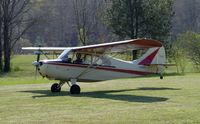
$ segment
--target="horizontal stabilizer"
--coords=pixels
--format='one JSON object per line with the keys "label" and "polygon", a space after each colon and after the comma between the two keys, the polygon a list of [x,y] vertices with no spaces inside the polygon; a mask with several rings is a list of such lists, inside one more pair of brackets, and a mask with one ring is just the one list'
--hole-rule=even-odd
{"label": "horizontal stabilizer", "polygon": [[166,66],[164,67],[171,66],[176,66],[176,64],[169,64],[165,63],[167,64],[150,64],[146,66]]}

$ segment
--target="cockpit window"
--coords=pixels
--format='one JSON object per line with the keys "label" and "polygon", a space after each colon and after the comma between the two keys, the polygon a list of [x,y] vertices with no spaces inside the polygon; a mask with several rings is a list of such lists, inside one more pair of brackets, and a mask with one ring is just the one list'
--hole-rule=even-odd
{"label": "cockpit window", "polygon": [[94,65],[107,66],[111,66],[111,63],[108,57],[106,56],[93,56],[92,58],[92,62]]}
{"label": "cockpit window", "polygon": [[106,56],[96,55],[85,53],[81,53],[73,51],[73,50],[68,49],[64,51],[58,58],[62,60],[63,62],[75,64],[85,64],[90,65],[90,64],[94,65],[103,66],[110,66],[111,64],[110,59],[109,61],[109,57]]}
{"label": "cockpit window", "polygon": [[62,60],[66,58],[68,58],[68,53],[73,49],[67,49],[65,50],[64,50],[60,56],[59,55],[58,59],[62,59]]}

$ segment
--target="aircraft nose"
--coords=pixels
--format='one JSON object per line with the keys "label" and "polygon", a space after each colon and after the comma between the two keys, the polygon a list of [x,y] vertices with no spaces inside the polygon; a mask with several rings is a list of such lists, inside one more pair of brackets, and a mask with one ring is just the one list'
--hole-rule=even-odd
{"label": "aircraft nose", "polygon": [[42,66],[43,64],[43,62],[41,60],[39,63],[39,66]]}
{"label": "aircraft nose", "polygon": [[39,61],[34,61],[32,64],[35,66],[42,66],[43,64],[43,62],[41,61],[37,62]]}

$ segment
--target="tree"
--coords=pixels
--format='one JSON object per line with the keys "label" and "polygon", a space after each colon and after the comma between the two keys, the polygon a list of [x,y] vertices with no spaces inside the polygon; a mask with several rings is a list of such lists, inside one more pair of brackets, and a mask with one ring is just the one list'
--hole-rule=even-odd
{"label": "tree", "polygon": [[[74,18],[76,30],[78,35],[78,40],[80,41],[81,45],[87,45],[91,43],[91,42],[94,43],[98,36],[99,35],[101,34],[99,30],[99,25],[103,26],[102,25],[101,20],[101,16],[103,15],[99,14],[102,12],[103,14],[103,9],[104,1],[102,0],[93,0],[95,1],[87,0],[74,0],[73,3]],[[95,37],[95,39],[93,38],[91,37]]]}
{"label": "tree", "polygon": [[79,40],[83,45],[86,45],[87,34],[86,36],[88,30],[86,28],[86,24],[88,23],[87,16],[88,13],[87,6],[86,6],[88,1],[86,0],[74,0],[73,3],[73,7],[75,15],[75,20],[77,28],[77,29]]}
{"label": "tree", "polygon": [[9,72],[11,68],[10,67],[10,63],[11,51],[14,46],[16,43],[28,29],[32,24],[33,21],[31,20],[28,21],[25,16],[28,10],[28,7],[30,0],[2,0],[2,4],[3,22],[3,40],[4,58],[4,69],[3,67],[4,72]]}
{"label": "tree", "polygon": [[174,15],[173,7],[174,1],[175,0],[143,0],[145,1],[144,10],[144,19],[145,17],[144,23],[142,26],[142,27],[144,26],[143,32],[142,34],[146,37],[159,40],[164,43],[167,44],[170,34],[172,26],[172,19]]}
{"label": "tree", "polygon": [[185,72],[186,67],[188,58],[184,48],[183,48],[181,44],[182,44],[182,40],[178,39],[176,41],[172,43],[170,51],[169,57],[171,61],[175,62],[177,71],[177,73],[181,73],[184,74]]}
{"label": "tree", "polygon": [[[72,46],[83,45],[81,42],[79,37],[81,36],[81,39],[85,39],[83,35],[86,35],[86,44],[92,44],[96,43],[103,42],[113,41],[113,38],[115,38],[108,27],[107,26],[102,20],[105,12],[106,12],[106,7],[108,6],[105,0],[36,0],[32,1],[31,7],[32,7],[30,14],[31,12],[34,16],[38,16],[40,17],[38,23],[31,27],[31,28],[25,35],[26,39],[29,39],[32,43],[33,45],[34,43],[37,39],[37,37],[40,37],[44,41],[47,46]],[[85,17],[86,22],[85,26],[82,26],[87,30],[84,30],[78,26],[78,22],[81,25],[83,21],[82,17],[83,13],[86,13],[86,19]],[[84,8],[86,8],[85,12],[80,11]],[[77,18],[77,16],[75,13],[78,11],[79,15]],[[80,20],[76,21],[78,17]]]}
{"label": "tree", "polygon": [[2,40],[2,20],[3,22],[2,13],[2,0],[0,0],[0,72],[2,72],[3,66],[3,53]]}
{"label": "tree", "polygon": [[120,39],[129,38],[135,38],[139,37],[139,29],[141,24],[142,26],[143,15],[142,4],[141,0],[110,0],[112,1],[112,5],[110,9],[108,9],[107,14],[108,24],[111,28],[112,27],[114,33],[119,36]]}
{"label": "tree", "polygon": [[164,0],[166,1],[160,0],[110,0],[112,1],[112,5],[110,9],[108,9],[107,13],[108,23],[112,28],[114,33],[118,35],[121,39],[128,38],[134,38],[143,37],[152,38],[163,41],[164,40],[169,36],[169,34],[171,27],[171,22],[173,14],[173,8],[172,10],[173,4],[173,0]]}
{"label": "tree", "polygon": [[184,53],[185,54],[186,54],[188,59],[190,59],[193,63],[195,67],[199,72],[200,70],[200,34],[189,31],[181,34],[177,37],[177,41],[175,41],[179,43],[178,47],[179,49],[183,49]]}

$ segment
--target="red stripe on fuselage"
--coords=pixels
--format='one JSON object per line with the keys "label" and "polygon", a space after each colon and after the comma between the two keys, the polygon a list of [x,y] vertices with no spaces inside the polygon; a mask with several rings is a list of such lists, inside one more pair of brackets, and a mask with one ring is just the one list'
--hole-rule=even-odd
{"label": "red stripe on fuselage", "polygon": [[[96,66],[93,66],[89,67],[90,68],[102,70],[111,71],[125,73],[133,74],[138,75],[142,75],[155,74],[152,72],[146,72],[133,70],[121,69],[116,68],[112,67],[108,67]],[[79,67],[84,68],[88,68],[88,66],[90,65],[78,64],[72,64],[66,63],[52,62],[47,62],[43,64],[57,65],[60,66]]]}

